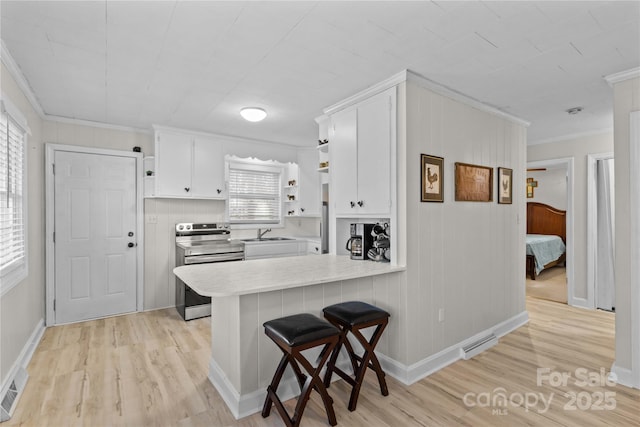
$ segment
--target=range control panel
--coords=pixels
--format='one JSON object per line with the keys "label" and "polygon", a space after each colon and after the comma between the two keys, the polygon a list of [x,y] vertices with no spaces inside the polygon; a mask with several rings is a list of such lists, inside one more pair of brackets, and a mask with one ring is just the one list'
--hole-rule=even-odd
{"label": "range control panel", "polygon": [[181,234],[188,233],[186,234],[215,233],[230,233],[230,227],[228,223],[178,223],[175,227],[177,234]]}

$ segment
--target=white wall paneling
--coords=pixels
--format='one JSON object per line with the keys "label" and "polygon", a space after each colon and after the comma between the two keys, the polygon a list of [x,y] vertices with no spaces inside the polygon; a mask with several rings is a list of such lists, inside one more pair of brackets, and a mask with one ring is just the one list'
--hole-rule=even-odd
{"label": "white wall paneling", "polygon": [[[429,83],[410,79],[406,86],[406,143],[399,138],[399,151],[405,150],[406,173],[399,176],[399,188],[406,184],[406,201],[399,208],[398,221],[406,221],[406,234],[401,237],[406,242],[407,346],[407,364],[420,363],[448,348],[525,312],[525,295],[524,194],[526,143],[526,124],[490,110],[485,111],[460,100],[455,100],[429,88]],[[454,162],[462,162],[492,167],[505,167],[513,169],[514,190],[512,205],[500,205],[495,203],[454,202]],[[420,157],[421,153],[444,157],[444,203],[420,203]],[[439,321],[439,311],[444,313],[444,319]]]}

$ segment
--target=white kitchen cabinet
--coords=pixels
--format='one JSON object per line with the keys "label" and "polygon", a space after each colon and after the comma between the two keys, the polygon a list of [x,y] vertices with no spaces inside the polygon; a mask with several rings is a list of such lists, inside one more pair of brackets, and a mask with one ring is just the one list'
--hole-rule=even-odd
{"label": "white kitchen cabinet", "polygon": [[331,149],[329,154],[331,190],[330,195],[335,214],[352,213],[356,205],[357,197],[357,112],[356,108],[336,113],[331,118],[331,128],[330,133]]}
{"label": "white kitchen cabinet", "polygon": [[215,140],[183,133],[164,131],[156,132],[155,150],[156,168],[155,173],[156,197],[218,199],[226,198],[224,175],[224,160],[222,144]]}
{"label": "white kitchen cabinet", "polygon": [[307,255],[319,255],[322,253],[321,250],[321,244],[320,240],[308,240],[307,243],[307,249],[306,251]]}
{"label": "white kitchen cabinet", "polygon": [[321,189],[320,177],[317,171],[318,159],[318,153],[316,149],[302,150],[298,152],[298,177],[299,175],[298,185],[299,189],[298,194],[298,207],[300,216],[312,216],[319,217],[321,213],[320,210],[321,200],[320,187]]}
{"label": "white kitchen cabinet", "polygon": [[193,144],[192,197],[201,198],[214,198],[223,199],[227,197],[225,182],[224,155],[222,143],[209,138],[195,137]]}
{"label": "white kitchen cabinet", "polygon": [[363,101],[354,106],[332,115],[330,133],[331,149],[329,150],[330,162],[331,197],[336,215],[387,215],[391,209],[391,168],[394,130],[395,106],[395,87]]}

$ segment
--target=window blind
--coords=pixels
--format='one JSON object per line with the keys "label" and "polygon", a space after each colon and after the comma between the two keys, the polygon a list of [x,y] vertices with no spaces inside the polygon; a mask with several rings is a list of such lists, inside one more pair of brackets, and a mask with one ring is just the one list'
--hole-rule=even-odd
{"label": "window blind", "polygon": [[229,191],[228,196],[229,222],[239,224],[272,224],[281,222],[281,170],[274,169],[268,170],[244,164],[229,164],[229,170],[228,187]]}
{"label": "window blind", "polygon": [[21,127],[17,126],[6,113],[2,112],[0,116],[0,275],[4,275],[9,271],[24,264],[25,258],[24,189],[23,185],[24,175],[24,132]]}

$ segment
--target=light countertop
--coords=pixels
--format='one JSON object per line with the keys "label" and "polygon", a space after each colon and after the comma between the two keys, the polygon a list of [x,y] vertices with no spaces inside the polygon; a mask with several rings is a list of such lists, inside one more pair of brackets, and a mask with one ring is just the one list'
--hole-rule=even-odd
{"label": "light countertop", "polygon": [[391,273],[407,270],[402,266],[393,266],[388,263],[382,263],[365,260],[366,261],[351,260],[349,256],[321,255],[309,255],[251,260],[247,261],[214,263],[188,265],[177,267],[173,270],[174,274],[195,291],[204,296],[219,297],[250,294],[299,287]]}

